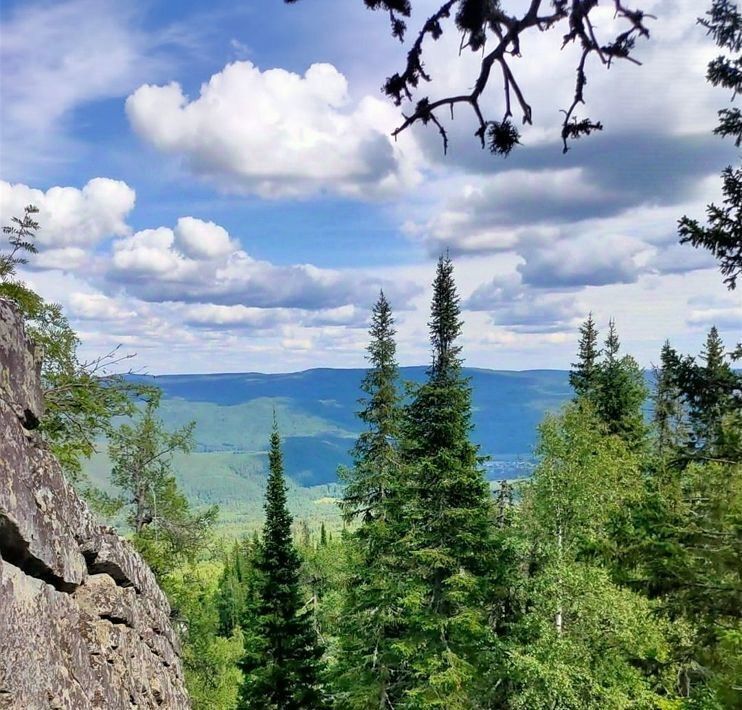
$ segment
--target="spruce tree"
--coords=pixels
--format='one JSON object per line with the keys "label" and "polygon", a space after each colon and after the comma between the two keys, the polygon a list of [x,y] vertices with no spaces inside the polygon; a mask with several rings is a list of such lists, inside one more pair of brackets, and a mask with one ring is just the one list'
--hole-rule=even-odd
{"label": "spruce tree", "polygon": [[275,420],[270,442],[269,469],[265,506],[266,516],[261,540],[256,554],[255,567],[258,573],[256,612],[245,615],[243,626],[247,639],[245,654],[240,665],[244,675],[239,708],[281,710],[314,710],[327,707],[320,681],[322,649],[318,641],[310,609],[305,609],[299,582],[301,561],[291,538],[292,518],[288,511],[280,437]]}
{"label": "spruce tree", "polygon": [[[684,216],[679,222],[680,242],[709,250],[717,258],[728,289],[735,289],[738,278],[742,277],[742,168],[729,165],[722,171],[722,191],[724,196],[723,205],[707,204],[707,225],[702,225],[697,220]],[[728,90],[734,102],[742,91],[742,68],[739,57],[742,46],[742,14],[733,0],[714,0],[704,18],[699,18],[699,23],[705,27],[716,44],[724,53],[711,60],[707,68],[707,79],[710,84]],[[742,144],[742,110],[738,107],[721,109],[718,113],[719,122],[713,133],[724,137],[732,137],[738,149]]]}
{"label": "spruce tree", "polygon": [[386,708],[396,701],[402,660],[395,646],[400,626],[398,597],[400,570],[397,547],[401,531],[399,490],[401,473],[399,446],[401,407],[398,385],[394,321],[390,305],[382,291],[373,309],[367,358],[370,366],[360,387],[366,396],[361,401],[363,408],[358,415],[366,427],[359,437],[353,450],[353,466],[342,472],[347,485],[341,505],[346,522],[358,521],[358,526],[345,537],[347,584],[344,590],[340,635],[341,651],[336,674],[340,707],[363,707]]}
{"label": "spruce tree", "polygon": [[402,555],[407,567],[404,638],[400,643],[407,655],[405,697],[394,707],[411,708],[469,708],[482,706],[486,685],[485,675],[491,670],[492,621],[487,614],[488,575],[491,571],[493,543],[493,507],[489,487],[481,468],[477,448],[471,441],[471,387],[463,375],[458,340],[461,330],[460,309],[451,260],[447,255],[438,261],[429,327],[433,354],[426,382],[416,390],[405,416],[403,451],[409,467],[405,475],[406,529]]}
{"label": "spruce tree", "polygon": [[648,394],[643,371],[631,355],[619,357],[620,343],[614,321],[611,319],[598,375],[598,385],[595,399],[596,411],[607,426],[610,433],[620,436],[633,449],[639,448],[644,443],[646,432],[642,408]]}
{"label": "spruce tree", "polygon": [[572,363],[572,369],[569,376],[570,383],[575,393],[576,398],[593,396],[598,384],[599,375],[598,358],[600,353],[598,346],[598,331],[590,312],[588,317],[580,328],[580,337],[577,363]]}
{"label": "spruce tree", "polygon": [[653,398],[654,408],[653,420],[656,439],[657,452],[661,459],[677,454],[687,442],[688,433],[686,419],[686,411],[683,394],[680,385],[682,359],[667,340],[661,351],[661,366],[655,370],[655,390]]}
{"label": "spruce tree", "polygon": [[255,558],[257,545],[247,537],[235,543],[232,548],[225,556],[223,572],[220,577],[216,594],[216,606],[219,620],[218,629],[219,636],[230,637],[236,627],[242,625],[248,608],[254,610],[256,606],[256,581]]}
{"label": "spruce tree", "polygon": [[[742,408],[738,399],[742,383],[725,357],[723,344],[715,329],[710,330],[701,358],[681,357],[666,345],[662,353],[662,362],[656,398],[657,458],[661,474],[646,481],[646,494],[632,507],[630,524],[622,527],[615,543],[626,563],[627,579],[635,588],[644,590],[654,599],[658,611],[672,619],[676,628],[687,628],[684,637],[676,640],[673,656],[678,665],[678,691],[689,707],[737,707],[739,695],[732,678],[739,677],[742,642],[739,524],[742,513]],[[675,425],[677,406],[682,405],[682,419]]]}
{"label": "spruce tree", "polygon": [[399,458],[397,451],[400,421],[400,404],[394,323],[391,307],[382,291],[373,309],[367,358],[370,367],[360,386],[366,397],[360,401],[364,408],[357,415],[367,427],[360,435],[353,449],[353,468],[344,472],[346,487],[341,505],[347,522],[357,518],[366,523],[384,517],[387,511],[386,502],[397,471]]}
{"label": "spruce tree", "polygon": [[714,454],[721,434],[722,423],[725,416],[739,411],[742,406],[740,391],[742,391],[742,377],[732,369],[727,360],[723,342],[715,326],[710,329],[700,358],[701,364],[697,364],[691,359],[686,362],[683,384],[689,404],[693,444],[695,450],[705,455]]}

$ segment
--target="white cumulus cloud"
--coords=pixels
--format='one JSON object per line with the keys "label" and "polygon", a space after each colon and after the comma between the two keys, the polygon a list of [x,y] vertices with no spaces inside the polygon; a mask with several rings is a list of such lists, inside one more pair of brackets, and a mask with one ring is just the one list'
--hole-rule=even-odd
{"label": "white cumulus cloud", "polygon": [[[104,277],[108,290],[124,288],[129,294],[148,302],[176,302],[194,304],[208,304],[208,310],[197,312],[200,325],[206,312],[215,324],[250,322],[252,311],[217,308],[212,306],[237,306],[262,309],[288,308],[318,311],[371,303],[381,287],[399,297],[400,307],[418,290],[406,280],[392,283],[385,280],[307,264],[280,265],[253,258],[219,225],[192,218],[181,218],[175,228],[163,227],[142,230],[113,242],[110,265]],[[329,324],[334,319],[344,323],[354,319],[354,311],[330,311],[327,317]]]}
{"label": "white cumulus cloud", "polygon": [[77,318],[83,320],[121,321],[137,316],[136,311],[126,307],[117,300],[100,293],[93,293],[73,292],[69,298],[69,304],[72,314]]}
{"label": "white cumulus cloud", "polygon": [[130,232],[125,220],[135,205],[136,192],[124,182],[107,178],[98,177],[91,180],[82,188],[54,186],[44,191],[24,185],[0,181],[0,215],[3,225],[8,224],[12,217],[23,217],[24,206],[33,204],[40,210],[35,218],[40,226],[37,236],[37,243],[42,253],[35,263],[39,268],[60,262],[50,250],[56,250],[56,257],[65,257],[65,252],[59,250],[72,248],[76,250],[66,252],[66,256],[78,263],[81,248],[91,247],[107,237],[124,235]]}
{"label": "white cumulus cloud", "polygon": [[388,135],[398,119],[396,111],[384,101],[367,96],[354,105],[349,96],[346,78],[331,64],[313,64],[302,76],[282,69],[261,70],[249,61],[232,62],[202,85],[198,98],[188,99],[179,83],[140,86],[126,101],[126,112],[135,131],[158,150],[182,156],[194,171],[213,178],[227,190],[253,193],[266,197],[301,196],[329,190],[345,195],[386,194],[415,179],[412,137],[396,145]]}
{"label": "white cumulus cloud", "polygon": [[186,255],[196,259],[206,259],[222,257],[238,249],[239,245],[231,239],[227,231],[221,226],[209,221],[205,221],[191,217],[183,217],[178,220],[174,231],[177,243]]}

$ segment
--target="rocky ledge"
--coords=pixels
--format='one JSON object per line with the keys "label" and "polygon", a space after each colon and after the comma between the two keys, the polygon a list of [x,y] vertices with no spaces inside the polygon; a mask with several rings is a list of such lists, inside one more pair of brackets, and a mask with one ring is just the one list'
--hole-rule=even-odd
{"label": "rocky ledge", "polygon": [[40,359],[25,334],[20,316],[12,304],[0,299],[0,707],[27,710],[57,709],[190,708],[179,658],[178,639],[170,623],[170,608],[150,569],[133,548],[112,529],[100,526],[65,478],[58,463],[34,433],[44,409],[40,381]]}

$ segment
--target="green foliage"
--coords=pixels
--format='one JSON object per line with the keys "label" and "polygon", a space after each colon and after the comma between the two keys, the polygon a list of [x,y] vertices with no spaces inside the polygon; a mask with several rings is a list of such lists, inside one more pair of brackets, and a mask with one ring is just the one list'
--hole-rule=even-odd
{"label": "green foliage", "polygon": [[218,631],[219,635],[226,638],[232,634],[236,628],[241,628],[241,623],[249,609],[253,609],[256,601],[257,579],[257,573],[255,567],[255,559],[258,546],[257,541],[244,537],[241,541],[235,542],[225,557],[224,566],[219,581],[216,597],[216,607],[218,615]]}
{"label": "green foliage", "polygon": [[236,665],[243,652],[242,634],[239,627],[234,627],[226,637],[219,634],[219,615],[217,579],[219,566],[212,562],[202,562],[195,565],[187,565],[167,575],[160,581],[171,603],[175,627],[180,631],[182,648],[181,657],[184,669],[186,684],[194,710],[232,710],[236,707],[238,689],[242,676]]}
{"label": "green foliage", "polygon": [[[708,64],[707,78],[708,82],[732,92],[734,99],[742,90],[742,57],[738,56],[742,48],[742,17],[736,5],[728,0],[713,0],[711,9],[706,13],[706,17],[699,20],[719,48],[735,55],[731,57],[720,54]],[[735,138],[735,143],[738,148],[742,142],[742,122],[739,109],[726,109],[719,112],[720,123],[714,132],[724,136],[730,135]]]}
{"label": "green foliage", "polygon": [[674,456],[687,444],[689,434],[686,409],[681,387],[683,361],[667,340],[661,351],[661,366],[655,370],[655,391],[653,397],[654,410],[653,421],[657,455],[662,459]]}
{"label": "green foliage", "polygon": [[117,350],[91,361],[81,361],[78,355],[79,340],[59,306],[55,304],[42,304],[27,325],[27,331],[43,352],[41,379],[45,403],[45,414],[41,421],[40,429],[69,477],[83,487],[85,483],[81,463],[96,451],[96,441],[100,436],[112,432],[111,421],[114,417],[134,414],[133,397],[144,389],[127,382],[123,376],[111,371],[129,356],[118,357]]}
{"label": "green foliage", "polygon": [[521,589],[523,614],[505,641],[508,648],[509,708],[604,708],[657,707],[660,699],[668,695],[670,647],[667,622],[656,616],[654,606],[643,596],[614,582],[609,567],[613,525],[626,507],[637,504],[643,490],[639,462],[619,437],[613,436],[584,400],[568,407],[560,417],[548,417],[540,429],[539,464],[530,482],[522,486],[523,500],[515,531],[524,541],[526,577]]}
{"label": "green foliage", "polygon": [[386,516],[386,501],[398,475],[399,457],[397,448],[401,417],[401,404],[398,389],[398,369],[395,357],[394,324],[391,308],[382,292],[373,309],[367,358],[371,367],[362,381],[361,388],[367,398],[360,401],[364,405],[358,416],[367,428],[360,434],[353,449],[354,468],[340,472],[346,485],[341,506],[348,522],[359,517],[365,524]]}
{"label": "green foliage", "polygon": [[598,360],[599,355],[598,340],[598,332],[591,313],[580,328],[580,337],[577,363],[573,363],[569,378],[570,384],[577,397],[593,397],[598,387],[599,373]]}
{"label": "green foliage", "polygon": [[648,395],[643,372],[634,358],[629,355],[619,357],[620,344],[614,321],[609,322],[609,330],[597,375],[597,389],[595,397],[596,411],[610,433],[619,435],[631,447],[638,450],[644,443],[646,433],[642,407]]}
{"label": "green foliage", "polygon": [[493,560],[492,511],[490,492],[481,469],[476,447],[471,441],[471,390],[461,373],[460,347],[456,341],[461,329],[459,299],[453,279],[453,265],[447,256],[438,261],[429,327],[434,354],[427,381],[415,391],[406,412],[402,448],[406,463],[403,491],[405,533],[398,553],[405,569],[402,603],[405,625],[397,644],[405,659],[404,696],[393,707],[417,708],[424,707],[476,708],[482,699],[483,677],[479,670],[488,667],[493,640],[487,614],[487,580]]}
{"label": "green foliage", "polygon": [[[513,629],[512,648],[509,652],[509,681],[515,687],[508,707],[526,710],[549,710],[553,708],[576,710],[599,710],[625,708],[656,708],[667,698],[662,681],[670,682],[668,672],[653,674],[647,670],[665,666],[669,657],[668,624],[654,616],[654,608],[644,597],[613,584],[607,571],[596,565],[563,561],[558,564],[545,564],[527,587],[528,610],[520,624]],[[554,621],[555,609],[562,615],[562,625],[558,628]]]}
{"label": "green foliage", "polygon": [[[344,652],[338,648],[338,637],[343,635],[343,625],[346,620],[343,599],[347,575],[346,545],[343,536],[331,539],[329,535],[325,545],[311,543],[307,546],[299,546],[298,550],[301,559],[300,582],[304,597],[308,600],[308,606],[311,610],[312,621],[319,640],[325,651],[325,659],[330,664],[340,660]],[[330,686],[333,691],[333,699],[337,705],[337,686]]]}
{"label": "green foliage", "polygon": [[530,482],[523,485],[528,493],[522,507],[530,517],[531,533],[539,536],[539,546],[558,545],[562,553],[577,557],[579,553],[589,549],[594,550],[604,545],[608,522],[626,505],[636,499],[641,482],[639,463],[619,437],[611,436],[609,427],[601,421],[589,403],[579,402],[567,407],[560,416],[548,415],[540,427],[540,440],[537,449],[539,463]]}
{"label": "green foliage", "polygon": [[715,328],[711,330],[699,362],[689,357],[680,358],[668,345],[662,351],[663,366],[656,396],[679,423],[665,428],[666,435],[658,437],[650,476],[645,479],[645,495],[631,508],[624,528],[617,537],[616,567],[632,587],[648,595],[665,615],[686,631],[673,640],[671,652],[677,670],[676,692],[687,701],[687,707],[735,707],[739,702],[738,644],[742,629],[742,547],[742,415],[739,374],[732,370]]}
{"label": "green foliage", "polygon": [[353,450],[354,467],[342,472],[347,484],[341,505],[348,523],[358,519],[360,525],[344,539],[348,577],[343,591],[343,609],[339,629],[341,638],[338,661],[334,670],[338,691],[338,704],[343,707],[388,707],[399,694],[399,672],[404,660],[398,649],[400,593],[400,564],[397,558],[403,523],[400,517],[402,466],[399,443],[402,410],[399,392],[394,323],[390,305],[382,292],[373,310],[367,358],[371,366],[361,386],[365,397],[359,417],[367,427],[360,435]]}
{"label": "green foliage", "polygon": [[648,395],[643,371],[631,355],[619,356],[620,343],[613,319],[609,323],[609,330],[603,350],[599,351],[597,345],[598,333],[591,315],[580,328],[580,337],[577,363],[573,363],[569,378],[577,402],[590,402],[609,433],[619,435],[631,448],[640,449],[645,443],[646,429],[642,408]]}
{"label": "green foliage", "polygon": [[24,210],[24,217],[11,217],[11,224],[3,226],[3,233],[7,235],[10,248],[10,252],[0,252],[0,296],[16,303],[26,317],[34,317],[39,311],[43,303],[41,298],[16,277],[17,267],[28,263],[26,254],[37,254],[35,239],[39,226],[34,217],[39,211],[34,205],[28,205]]}
{"label": "green foliage", "polygon": [[707,225],[701,225],[698,220],[685,216],[680,219],[678,231],[681,238],[680,242],[709,250],[719,262],[724,281],[730,289],[734,289],[738,278],[742,270],[742,169],[727,166],[722,172],[723,205],[711,203],[706,207]]}
{"label": "green foliage", "polygon": [[[742,268],[742,170],[729,165],[722,172],[723,207],[712,203],[707,206],[707,225],[702,225],[696,220],[685,216],[679,220],[680,242],[707,249],[716,257],[720,264],[720,270],[729,289],[734,289]],[[713,0],[712,5],[705,18],[698,19],[720,49],[731,52],[732,56],[721,54],[708,63],[707,79],[712,85],[721,87],[732,92],[732,102],[742,91],[742,17],[735,3],[725,0]],[[738,107],[719,110],[719,122],[713,133],[725,137],[733,137],[736,147],[742,146],[742,113]]]}
{"label": "green foliage", "polygon": [[702,352],[699,358],[700,363],[691,358],[684,359],[681,369],[681,385],[689,416],[691,431],[691,439],[690,443],[692,455],[713,456],[721,454],[720,447],[721,428],[724,417],[740,411],[742,407],[742,376],[733,370],[726,353],[725,348],[716,328],[712,327],[709,332]]}
{"label": "green foliage", "polygon": [[121,492],[120,504],[127,509],[127,522],[133,532],[133,542],[156,573],[162,576],[185,560],[193,559],[205,541],[206,534],[216,518],[218,510],[215,506],[200,512],[192,511],[186,498],[178,488],[172,472],[172,456],[175,451],[190,451],[193,425],[187,426],[172,433],[164,430],[162,423],[156,415],[160,395],[153,392],[133,422],[124,424],[110,433],[109,452],[112,463],[111,481]]}
{"label": "green foliage", "polygon": [[318,641],[311,610],[306,609],[299,584],[300,559],[291,539],[292,518],[288,511],[279,433],[274,421],[270,453],[270,470],[265,502],[266,516],[262,537],[255,559],[255,567],[258,573],[255,607],[244,612],[241,624],[245,634],[245,652],[240,664],[245,676],[240,692],[239,708],[316,709],[326,705],[320,681],[322,649]]}
{"label": "green foliage", "polygon": [[[645,591],[676,624],[685,626],[689,631],[674,644],[673,655],[678,666],[678,692],[689,699],[733,697],[738,670],[734,648],[742,633],[742,585],[739,541],[742,535],[742,465],[716,462],[694,462],[684,467],[667,467],[648,481],[646,498],[633,511],[633,536],[623,544],[630,557],[630,578],[633,587]],[[699,707],[716,707],[702,703]]]}

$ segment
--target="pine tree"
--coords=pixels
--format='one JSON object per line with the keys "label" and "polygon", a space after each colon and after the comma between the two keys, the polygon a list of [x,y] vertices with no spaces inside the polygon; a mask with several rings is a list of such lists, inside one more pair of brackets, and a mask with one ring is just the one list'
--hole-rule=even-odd
{"label": "pine tree", "polygon": [[610,433],[621,436],[631,448],[635,449],[643,445],[646,433],[642,407],[648,395],[643,372],[634,358],[629,355],[619,357],[620,343],[613,319],[609,323],[609,332],[605,342],[603,361],[599,362],[598,383],[595,400],[597,413],[607,426]]}
{"label": "pine tree", "polygon": [[677,636],[671,658],[676,664],[677,692],[686,700],[688,707],[736,707],[740,698],[733,679],[739,676],[742,645],[739,522],[742,509],[742,409],[738,398],[742,383],[725,358],[724,347],[716,329],[711,329],[700,359],[679,356],[667,343],[663,349],[655,399],[656,449],[659,475],[647,478],[645,494],[637,504],[627,509],[631,523],[618,528],[615,546],[627,572],[624,576],[631,585],[652,597],[658,612],[672,619],[676,629],[685,629]]}
{"label": "pine tree", "polygon": [[707,455],[714,453],[721,433],[722,422],[725,416],[739,411],[742,406],[739,395],[742,388],[742,377],[732,369],[726,357],[724,344],[715,326],[709,332],[700,359],[702,364],[697,364],[692,360],[686,361],[683,385],[689,404],[692,431],[693,447]]}
{"label": "pine tree", "polygon": [[430,330],[433,355],[427,381],[416,390],[405,417],[403,450],[410,468],[405,477],[406,519],[407,531],[402,552],[407,568],[404,638],[400,643],[408,655],[405,696],[395,707],[412,708],[469,708],[481,706],[485,685],[484,674],[490,670],[491,620],[487,618],[487,575],[491,573],[494,513],[489,488],[482,471],[476,445],[471,442],[471,386],[463,376],[458,339],[461,332],[460,307],[449,256],[439,259],[434,285]]}
{"label": "pine tree", "polygon": [[399,458],[397,451],[400,421],[400,398],[398,390],[398,368],[395,357],[396,352],[394,322],[391,307],[382,291],[372,311],[372,320],[369,332],[371,340],[366,352],[370,367],[360,387],[367,397],[361,401],[363,408],[357,415],[366,426],[366,430],[361,433],[352,452],[354,464],[352,469],[344,472],[346,483],[342,505],[344,516],[347,522],[359,517],[365,523],[386,516],[386,500],[393,482],[388,479],[397,473]]}
{"label": "pine tree", "polygon": [[344,592],[340,637],[341,652],[336,677],[340,691],[339,706],[385,708],[396,701],[401,657],[394,647],[400,626],[398,597],[400,566],[397,557],[397,544],[402,533],[399,514],[401,465],[398,445],[401,414],[393,314],[383,291],[373,309],[367,358],[370,366],[361,386],[365,396],[359,417],[366,427],[359,437],[353,450],[353,467],[342,472],[347,485],[341,505],[347,522],[359,520],[359,527],[344,536],[348,579]]}
{"label": "pine tree", "polygon": [[661,366],[655,370],[654,415],[653,419],[656,439],[657,452],[662,459],[677,453],[686,445],[688,436],[684,398],[680,386],[682,359],[667,340],[661,351]]}
{"label": "pine tree", "polygon": [[243,623],[247,641],[245,653],[240,665],[244,675],[239,707],[244,709],[309,710],[327,707],[320,681],[322,651],[313,625],[311,610],[307,610],[301,595],[299,580],[301,561],[291,539],[292,516],[288,512],[280,437],[275,420],[270,442],[269,465],[270,471],[267,485],[265,507],[266,514],[262,538],[257,551],[255,565],[258,575],[256,613],[246,614]]}
{"label": "pine tree", "polygon": [[569,376],[569,380],[577,398],[584,397],[591,397],[598,385],[599,374],[598,359],[599,355],[598,340],[598,331],[590,312],[588,317],[580,328],[580,338],[578,354],[578,362],[572,364],[572,369]]}
{"label": "pine tree", "polygon": [[225,556],[224,567],[220,578],[216,595],[216,604],[219,621],[218,632],[220,636],[229,637],[237,626],[241,625],[248,607],[255,609],[256,593],[256,581],[255,558],[257,547],[256,542],[244,537],[240,542],[235,542],[231,550]]}

